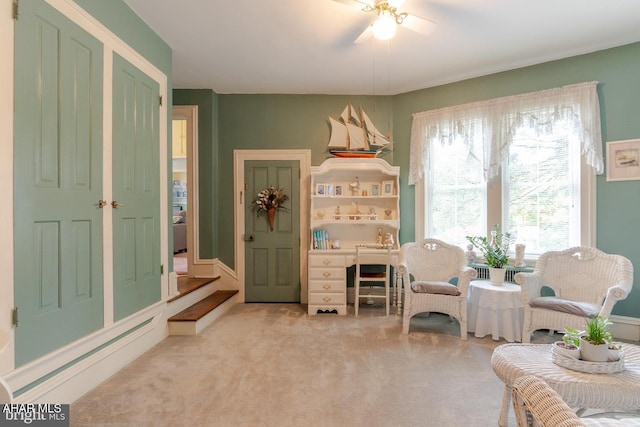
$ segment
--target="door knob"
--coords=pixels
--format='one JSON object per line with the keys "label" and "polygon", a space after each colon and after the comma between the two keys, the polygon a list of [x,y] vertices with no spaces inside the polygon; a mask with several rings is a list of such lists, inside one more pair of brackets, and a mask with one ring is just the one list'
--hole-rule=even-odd
{"label": "door knob", "polygon": [[124,204],[118,202],[114,200],[114,201],[111,202],[111,204],[112,208],[116,209],[116,208],[124,206]]}
{"label": "door knob", "polygon": [[98,203],[98,207],[101,208],[102,208],[107,205],[107,202],[103,200],[99,200]]}

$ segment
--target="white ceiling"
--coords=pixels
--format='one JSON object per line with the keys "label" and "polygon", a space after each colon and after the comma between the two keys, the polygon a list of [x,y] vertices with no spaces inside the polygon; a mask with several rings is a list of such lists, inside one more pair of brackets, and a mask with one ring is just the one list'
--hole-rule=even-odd
{"label": "white ceiling", "polygon": [[173,88],[209,88],[220,94],[235,93],[328,94],[396,94],[640,41],[640,0],[407,0],[400,9],[435,22],[437,26],[431,35],[425,37],[401,27],[390,42],[370,41],[356,45],[352,43],[376,16],[332,0],[137,0],[123,0],[173,49]]}

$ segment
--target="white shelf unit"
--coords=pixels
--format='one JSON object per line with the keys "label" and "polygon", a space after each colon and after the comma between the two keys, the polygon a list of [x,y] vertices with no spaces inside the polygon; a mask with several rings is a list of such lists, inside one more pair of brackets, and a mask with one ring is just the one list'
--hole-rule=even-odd
{"label": "white shelf unit", "polygon": [[[397,250],[400,224],[399,219],[399,167],[389,165],[385,160],[374,158],[363,159],[335,158],[327,160],[320,165],[311,168],[311,204],[310,208],[311,250],[318,249],[314,247],[313,231],[320,229],[327,231],[330,241],[340,240],[340,248],[353,248],[360,244],[376,244],[379,228],[383,238],[387,232],[392,235]],[[357,192],[352,190],[351,184],[358,182]],[[375,190],[374,186],[377,186],[378,195],[371,195]],[[336,195],[336,189],[341,189],[342,195]],[[324,195],[318,194],[320,189],[324,189]],[[389,191],[384,193],[385,185]]]}
{"label": "white shelf unit", "polygon": [[[309,302],[308,313],[312,315],[322,313],[346,314],[346,279],[345,268],[353,264],[356,245],[373,245],[379,243],[378,233],[384,238],[388,232],[393,238],[393,249],[398,249],[399,230],[400,226],[399,197],[399,167],[389,165],[385,160],[374,158],[365,159],[357,158],[334,158],[327,160],[318,166],[311,167],[311,185],[309,269]],[[322,230],[328,237],[328,241],[323,244],[318,242],[314,237],[316,230]],[[352,183],[358,183],[357,189],[353,189]],[[339,241],[339,248],[332,248]]]}

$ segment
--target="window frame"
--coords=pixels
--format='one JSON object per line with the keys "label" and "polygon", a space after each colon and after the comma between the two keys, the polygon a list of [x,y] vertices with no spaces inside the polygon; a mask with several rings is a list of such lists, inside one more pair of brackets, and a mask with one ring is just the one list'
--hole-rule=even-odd
{"label": "window frame", "polygon": [[[584,156],[580,156],[580,218],[580,246],[596,247],[596,189],[597,179],[592,167],[587,164]],[[503,223],[502,210],[502,167],[497,177],[487,183],[487,190],[486,231],[488,236],[495,224]],[[429,207],[427,197],[427,189],[426,180],[429,174],[425,173],[423,177],[415,185],[415,241],[420,241],[428,237],[426,233],[427,228],[427,215]],[[526,253],[526,260],[536,260],[540,254]]]}

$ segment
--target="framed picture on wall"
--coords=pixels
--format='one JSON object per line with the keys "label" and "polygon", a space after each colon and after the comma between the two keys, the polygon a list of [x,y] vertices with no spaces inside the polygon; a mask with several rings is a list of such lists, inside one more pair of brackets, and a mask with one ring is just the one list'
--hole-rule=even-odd
{"label": "framed picture on wall", "polygon": [[382,184],[382,195],[387,196],[393,195],[394,186],[394,182],[392,181],[383,181]]}
{"label": "framed picture on wall", "polygon": [[626,140],[607,142],[606,147],[606,157],[607,181],[640,180],[640,139],[634,139],[630,140]]}

